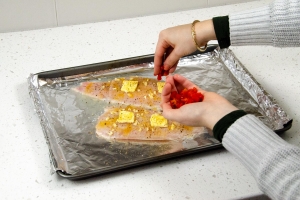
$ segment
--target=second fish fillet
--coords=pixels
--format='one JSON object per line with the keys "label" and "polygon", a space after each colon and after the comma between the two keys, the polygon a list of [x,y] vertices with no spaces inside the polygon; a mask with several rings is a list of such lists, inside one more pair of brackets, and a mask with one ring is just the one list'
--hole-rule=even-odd
{"label": "second fish fillet", "polygon": [[168,121],[162,117],[161,113],[155,111],[133,106],[125,106],[123,107],[113,107],[107,108],[105,112],[99,117],[98,122],[96,126],[96,132],[98,136],[104,138],[108,140],[116,140],[139,141],[181,141],[187,138],[193,138],[197,134],[203,133],[203,127],[192,127],[183,125],[172,121]]}

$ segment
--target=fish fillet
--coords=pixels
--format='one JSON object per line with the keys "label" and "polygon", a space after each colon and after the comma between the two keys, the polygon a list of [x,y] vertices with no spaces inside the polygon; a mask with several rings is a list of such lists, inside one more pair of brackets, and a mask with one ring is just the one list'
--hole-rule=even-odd
{"label": "fish fillet", "polygon": [[104,99],[108,99],[109,97],[110,81],[108,82],[84,82],[82,83],[77,87],[73,89],[74,91],[79,92],[85,95],[96,98],[106,100]]}
{"label": "fish fillet", "polygon": [[[183,125],[176,122],[168,121],[167,127],[152,127],[150,121],[151,115],[156,114],[161,114],[157,111],[146,109],[141,107],[129,106],[124,106],[122,107],[111,107],[107,108],[103,114],[99,118],[96,127],[96,132],[98,136],[104,138],[108,140],[114,140],[147,141],[181,141],[186,138],[193,138],[197,134],[202,133],[204,128],[202,127],[192,127]],[[118,123],[119,111],[128,111],[134,113],[135,119],[133,123]]]}
{"label": "fish fillet", "polygon": [[[103,100],[111,101],[113,103],[122,104],[127,105],[140,106],[150,109],[154,109],[161,110],[160,105],[161,95],[157,85],[158,81],[155,79],[146,78],[142,77],[130,77],[128,78],[117,78],[111,81],[107,82],[85,82],[81,83],[79,87],[74,88],[74,90],[83,94],[86,95]],[[133,92],[125,92],[121,90],[123,81],[138,81],[137,89]]]}

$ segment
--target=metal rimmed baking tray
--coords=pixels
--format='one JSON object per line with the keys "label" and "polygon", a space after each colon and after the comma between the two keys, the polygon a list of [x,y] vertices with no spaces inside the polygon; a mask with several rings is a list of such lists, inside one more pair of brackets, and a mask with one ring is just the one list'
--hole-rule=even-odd
{"label": "metal rimmed baking tray", "polygon": [[[147,142],[137,143],[132,141],[120,142],[110,141],[97,137],[95,133],[95,125],[99,116],[108,104],[77,93],[71,89],[86,81],[108,81],[118,77],[140,76],[153,78],[153,61],[154,55],[146,55],[137,57],[92,64],[32,74],[28,77],[29,90],[37,113],[39,117],[45,138],[49,148],[52,171],[65,178],[76,180],[137,166],[172,158],[222,147],[220,143],[211,136],[210,131],[206,129],[193,138],[176,143],[172,142],[168,143]],[[181,59],[175,72],[188,78],[203,89],[221,94],[237,107],[255,115],[264,123],[277,133],[283,132],[291,127],[292,120],[267,91],[266,92],[236,57],[230,49],[220,49],[212,44],[204,53],[196,52]]]}

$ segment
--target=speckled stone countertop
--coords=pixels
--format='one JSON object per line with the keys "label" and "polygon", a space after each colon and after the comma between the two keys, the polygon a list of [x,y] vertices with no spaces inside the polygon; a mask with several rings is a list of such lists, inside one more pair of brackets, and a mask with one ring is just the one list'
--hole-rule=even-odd
{"label": "speckled stone countertop", "polygon": [[[261,194],[254,180],[247,170],[240,164],[238,160],[225,150],[220,149],[118,172],[80,181],[71,181],[50,174],[50,166],[47,146],[32,101],[28,94],[27,78],[29,74],[44,71],[143,55],[154,53],[159,31],[167,27],[191,22],[195,19],[201,20],[267,4],[271,1],[256,1],[247,3],[150,16],[88,24],[31,31],[0,34],[0,42],[1,104],[1,137],[0,141],[1,147],[0,155],[1,163],[0,187],[1,199],[151,199],[237,199]],[[276,98],[278,102],[290,116],[294,119],[292,128],[281,136],[286,140],[300,147],[300,103],[300,80],[298,76],[300,72],[300,48],[279,48],[260,46],[254,47],[230,47],[239,59],[263,87]]]}

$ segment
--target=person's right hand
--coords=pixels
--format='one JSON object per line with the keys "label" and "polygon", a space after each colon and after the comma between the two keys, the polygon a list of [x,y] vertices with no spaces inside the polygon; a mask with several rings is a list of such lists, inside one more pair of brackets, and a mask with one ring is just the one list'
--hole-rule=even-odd
{"label": "person's right hand", "polygon": [[[161,75],[166,75],[175,71],[178,62],[180,58],[187,55],[192,53],[197,50],[191,32],[191,24],[187,24],[169,28],[161,31],[159,37],[156,48],[154,59],[154,75],[158,75],[160,72],[160,67],[163,66],[166,73]],[[216,39],[214,28],[212,20],[208,20],[200,22],[195,24],[196,39],[198,44],[201,46],[205,46],[209,40],[213,40]],[[166,58],[164,61],[164,57]]]}
{"label": "person's right hand", "polygon": [[[238,109],[223,97],[213,92],[208,92],[198,87],[190,81],[184,77],[177,74],[173,76],[169,75],[166,79],[166,83],[163,89],[162,94],[161,106],[163,110],[163,115],[166,119],[176,121],[182,124],[190,126],[201,127],[206,127],[212,130],[215,124],[222,118],[229,113]],[[202,102],[192,103],[184,105],[178,109],[173,109],[170,104],[170,100],[171,92],[175,91],[179,92],[185,88],[190,89],[195,87],[205,96]]]}

